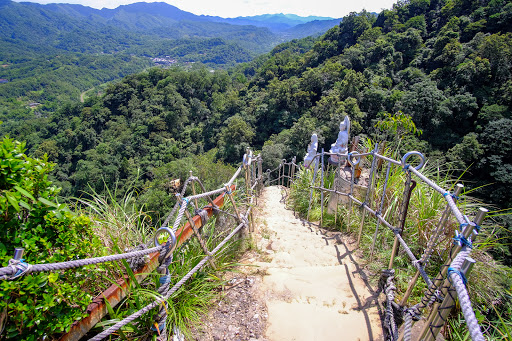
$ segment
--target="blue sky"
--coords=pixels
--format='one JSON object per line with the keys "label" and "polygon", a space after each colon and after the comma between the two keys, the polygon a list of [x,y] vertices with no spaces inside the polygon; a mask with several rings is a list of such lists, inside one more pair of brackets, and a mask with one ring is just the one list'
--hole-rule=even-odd
{"label": "blue sky", "polygon": [[[332,17],[339,18],[353,11],[357,12],[363,9],[373,12],[379,12],[385,8],[390,8],[395,1],[389,0],[339,0],[335,1],[331,0],[211,0],[207,1],[203,0],[158,0],[164,1],[181,9],[196,14],[214,15],[224,17],[249,16],[261,14],[274,13],[296,14],[303,16],[311,15]],[[138,0],[36,0],[29,0],[29,1],[41,3],[54,3],[56,2],[80,4],[100,9],[104,7],[109,8],[114,8],[120,5],[136,2]],[[18,1],[28,1],[26,0],[15,0]]]}

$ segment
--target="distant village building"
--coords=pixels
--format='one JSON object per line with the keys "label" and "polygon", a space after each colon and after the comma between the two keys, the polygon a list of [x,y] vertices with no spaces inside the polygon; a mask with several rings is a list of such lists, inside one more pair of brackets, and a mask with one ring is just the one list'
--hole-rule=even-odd
{"label": "distant village building", "polygon": [[4,83],[8,83],[10,81],[6,79],[0,79],[0,84]]}
{"label": "distant village building", "polygon": [[152,58],[152,60],[156,65],[169,66],[178,62],[176,60],[171,58],[168,56],[167,56],[163,58]]}
{"label": "distant village building", "polygon": [[41,105],[41,103],[35,102],[31,102],[33,103],[29,103],[28,106],[30,109],[34,109]]}

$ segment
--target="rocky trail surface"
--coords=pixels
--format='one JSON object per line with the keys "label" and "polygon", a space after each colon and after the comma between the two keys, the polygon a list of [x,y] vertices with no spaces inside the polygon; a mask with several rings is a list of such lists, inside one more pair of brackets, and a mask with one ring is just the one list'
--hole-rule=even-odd
{"label": "rocky trail surface", "polygon": [[378,294],[368,283],[348,240],[340,233],[323,230],[295,217],[292,211],[285,209],[284,190],[275,186],[264,189],[257,210],[254,239],[259,251],[247,252],[241,262],[245,264],[232,277],[225,289],[226,295],[210,313],[201,333],[196,333],[196,340],[304,341],[357,340],[382,340],[381,314],[382,308],[378,300]]}

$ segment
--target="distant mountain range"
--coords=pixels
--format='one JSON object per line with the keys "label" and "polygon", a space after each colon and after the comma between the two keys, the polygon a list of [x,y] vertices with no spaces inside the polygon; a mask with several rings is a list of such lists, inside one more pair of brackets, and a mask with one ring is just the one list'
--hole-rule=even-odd
{"label": "distant mountain range", "polygon": [[43,4],[24,2],[19,3],[8,0],[0,0],[0,60],[20,49],[27,51],[44,51],[49,52],[53,49],[89,53],[113,53],[123,51],[137,55],[156,56],[156,45],[162,45],[162,39],[182,40],[187,39],[222,39],[228,44],[234,43],[245,50],[244,54],[254,55],[266,52],[279,43],[297,38],[321,34],[339,23],[340,19],[313,16],[303,17],[291,14],[268,14],[249,17],[225,18],[193,14],[163,2],[149,3],[142,2],[120,6],[114,9],[96,9],[86,6],[71,4]]}
{"label": "distant mountain range", "polygon": [[142,2],[101,10],[75,4],[41,4],[0,0],[0,76],[2,80],[0,95],[0,112],[7,112],[17,117],[29,114],[25,112],[26,103],[35,102],[44,103],[50,112],[55,102],[78,98],[81,92],[156,64],[164,65],[201,63],[213,68],[226,68],[236,64],[249,61],[258,55],[269,51],[277,44],[297,38],[321,34],[340,22],[336,19],[320,17],[303,17],[287,14],[270,14],[251,17],[225,18],[192,14],[165,3],[146,3]]}
{"label": "distant mountain range", "polygon": [[[21,5],[38,8],[80,19],[88,19],[92,21],[132,30],[144,30],[159,27],[168,27],[184,21],[195,22],[225,23],[238,26],[247,26],[266,27],[274,33],[291,32],[294,27],[301,25],[300,35],[294,35],[293,38],[300,38],[310,35],[317,35],[339,23],[341,19],[315,16],[302,17],[294,14],[269,14],[232,18],[224,18],[216,16],[196,15],[163,2],[156,2],[150,3],[140,2],[127,5],[122,5],[114,9],[104,8],[100,10],[85,6],[69,4],[51,4],[43,5],[35,3],[22,2]],[[0,3],[9,3],[9,0],[0,0]]]}
{"label": "distant mountain range", "polygon": [[[255,16],[251,16],[232,18],[208,17],[211,20],[220,22],[224,22],[236,25],[251,25],[259,27],[266,27],[275,32],[285,32],[299,25],[306,25],[311,22],[321,23],[324,25],[316,26],[314,25],[306,27],[312,27],[312,28],[308,35],[313,35],[324,32],[331,27],[339,23],[341,19],[336,19],[328,17],[323,17],[313,16],[303,17],[292,14],[284,14],[267,14]],[[331,26],[333,20],[337,23]]]}

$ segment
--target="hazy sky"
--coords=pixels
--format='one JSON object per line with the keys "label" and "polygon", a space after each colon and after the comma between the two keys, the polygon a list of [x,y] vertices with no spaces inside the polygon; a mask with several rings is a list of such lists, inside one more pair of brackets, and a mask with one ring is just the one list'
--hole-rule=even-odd
{"label": "hazy sky", "polygon": [[[249,16],[270,13],[290,13],[305,16],[312,15],[334,17],[336,18],[341,17],[353,11],[359,11],[363,9],[373,12],[379,12],[385,8],[390,8],[395,1],[391,0],[299,0],[189,0],[159,0],[164,1],[181,9],[196,14],[214,15],[224,17]],[[109,8],[114,8],[120,5],[137,2],[137,0],[30,0],[28,1],[46,4],[58,2],[80,4],[100,9],[104,7]],[[26,1],[28,0],[15,0],[18,1]]]}

